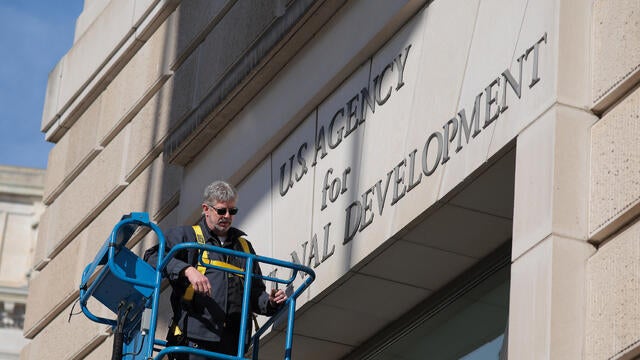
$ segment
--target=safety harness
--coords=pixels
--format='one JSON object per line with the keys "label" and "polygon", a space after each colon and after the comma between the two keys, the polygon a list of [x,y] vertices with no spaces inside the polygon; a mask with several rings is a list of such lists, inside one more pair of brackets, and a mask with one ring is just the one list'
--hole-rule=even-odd
{"label": "safety harness", "polygon": [[[209,257],[208,251],[203,251],[201,258],[203,263],[208,265],[212,265],[225,268],[232,269],[238,271],[243,271],[245,270],[229,263],[217,260],[210,260]],[[203,245],[205,244],[205,239],[201,227],[198,225],[194,225],[193,229],[195,233],[198,244]],[[185,292],[183,296],[183,300],[190,301],[193,299],[194,293],[193,285],[189,285]],[[239,237],[238,240],[242,248],[245,253],[250,253],[250,249],[248,243],[244,237]],[[206,268],[199,260],[197,264],[197,269],[201,274],[205,275]],[[238,276],[243,277],[243,275],[239,274],[233,274]]]}
{"label": "safety harness", "polygon": [[[203,261],[198,260],[196,268],[199,272],[204,275],[206,271],[206,267],[202,264],[212,265],[243,272],[244,269],[223,261],[215,260],[210,260],[209,257],[208,251],[199,250],[202,251],[202,255],[197,257]],[[201,227],[198,225],[193,225],[192,227],[195,233],[198,244],[205,245],[205,239]],[[192,301],[194,296],[194,290],[193,285],[190,284],[185,291],[183,297],[183,301]],[[238,240],[244,252],[250,254],[250,249],[247,240],[241,236]],[[175,336],[182,336],[182,332],[175,322],[170,326],[174,329],[169,331]],[[243,274],[228,273],[232,276],[235,275],[244,278]],[[253,318],[254,324],[257,328],[258,325],[255,316]]]}

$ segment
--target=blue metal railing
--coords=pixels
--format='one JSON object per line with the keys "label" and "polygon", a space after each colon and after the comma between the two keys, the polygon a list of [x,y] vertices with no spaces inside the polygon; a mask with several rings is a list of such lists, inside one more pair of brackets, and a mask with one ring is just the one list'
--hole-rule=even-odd
{"label": "blue metal railing", "polygon": [[[284,311],[288,312],[284,359],[291,360],[294,319],[296,300],[315,278],[315,274],[312,269],[301,265],[276,259],[231,250],[209,245],[201,245],[197,243],[185,243],[174,246],[165,256],[165,238],[158,226],[150,221],[147,213],[131,213],[118,223],[92,263],[88,264],[83,273],[80,288],[80,305],[83,312],[90,320],[116,327],[119,321],[96,316],[87,307],[87,301],[93,296],[113,312],[119,315],[126,306],[124,331],[126,335],[123,347],[123,360],[137,360],[160,359],[169,353],[189,353],[207,356],[212,359],[229,360],[245,359],[247,330],[249,315],[249,297],[253,278],[269,281],[288,286],[292,285],[300,271],[307,275],[303,282],[289,297],[276,314],[269,319],[251,339],[253,359],[258,359],[259,339]],[[236,356],[227,355],[183,346],[167,346],[166,341],[155,338],[162,273],[167,264],[178,252],[194,248],[200,250],[200,264],[209,268],[245,276],[238,350]],[[138,226],[147,227],[154,231],[158,238],[158,265],[155,269],[124,247]],[[241,271],[218,266],[202,261],[203,251],[214,252],[246,259],[245,269]],[[254,274],[252,270],[255,262],[291,269],[291,276],[285,279],[264,275]],[[164,347],[157,354],[153,357],[154,346]],[[148,321],[144,320],[143,312],[151,311]]]}

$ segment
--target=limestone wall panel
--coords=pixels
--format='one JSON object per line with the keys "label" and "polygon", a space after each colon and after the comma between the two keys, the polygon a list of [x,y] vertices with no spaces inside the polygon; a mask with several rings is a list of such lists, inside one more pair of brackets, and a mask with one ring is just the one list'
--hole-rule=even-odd
{"label": "limestone wall panel", "polygon": [[602,240],[617,230],[632,218],[640,214],[640,153],[640,98],[640,90],[637,90],[614,108],[592,127],[591,137],[590,214],[589,229],[590,237],[595,240]]}
{"label": "limestone wall panel", "polygon": [[158,29],[125,66],[106,89],[102,104],[102,120],[99,124],[98,135],[101,145],[108,143],[121,129],[123,125],[130,120],[159,88],[168,75],[166,60],[167,38],[174,29],[174,25],[167,21],[162,24]]}
{"label": "limestone wall panel", "polygon": [[[134,15],[134,27],[139,28],[140,24],[145,20],[144,16],[150,12],[154,11],[154,6],[160,1],[156,0],[135,0]],[[173,0],[165,0],[162,2],[167,3]]]}
{"label": "limestone wall panel", "polygon": [[153,219],[159,219],[165,216],[168,209],[176,205],[171,203],[178,200],[174,197],[179,193],[182,176],[182,168],[165,163],[161,153],[147,168],[145,172],[141,173],[131,185],[132,189],[131,191],[135,193],[142,193],[143,196],[137,196],[132,198],[129,202],[129,207],[134,211],[147,211]]}
{"label": "limestone wall panel", "polygon": [[125,165],[125,173],[128,180],[135,178],[139,172],[148,166],[150,161],[153,161],[162,150],[162,142],[167,135],[169,124],[169,114],[172,107],[171,100],[173,87],[173,83],[172,79],[165,83],[158,93],[152,97],[136,115],[128,126],[131,127],[132,139],[128,156]]}
{"label": "limestone wall panel", "polygon": [[596,119],[590,113],[561,105],[552,108],[520,134],[517,141],[514,205],[513,247],[512,256],[516,258],[552,233],[575,239],[587,240],[588,204],[586,200],[588,192],[588,182],[585,176],[588,172],[589,162],[586,155],[589,144],[589,130]]}
{"label": "limestone wall panel", "polygon": [[31,347],[30,343],[27,343],[22,349],[20,353],[20,360],[25,360],[29,359],[30,355],[30,347]]}
{"label": "limestone wall panel", "polygon": [[120,220],[123,215],[133,212],[148,212],[152,221],[158,221],[161,209],[168,213],[177,204],[171,203],[179,189],[178,185],[181,173],[179,168],[164,163],[161,155],[148,167],[117,197],[94,219],[88,227],[87,253],[89,257],[86,261],[91,261],[91,256],[96,253],[108,237],[116,223]]}
{"label": "limestone wall panel", "polygon": [[65,167],[65,171],[67,176],[74,173],[80,168],[82,168],[87,159],[91,159],[94,153],[101,149],[97,142],[97,130],[98,126],[103,120],[101,114],[102,96],[99,96],[74,124],[65,135],[70,137],[70,144]]}
{"label": "limestone wall panel", "polygon": [[123,181],[123,162],[127,152],[126,146],[129,136],[128,132],[122,132],[89,164],[59,196],[50,206],[48,210],[52,212],[49,225],[48,254],[53,255],[60,251],[63,246],[85,227],[87,223],[93,219],[98,211],[116,195],[126,185]]}
{"label": "limestone wall panel", "polygon": [[68,103],[81,88],[99,69],[110,55],[132,30],[133,11],[135,2],[128,0],[112,0],[89,27],[82,37],[76,41],[74,45],[67,54],[63,67],[63,75],[58,104],[58,111]]}
{"label": "limestone wall panel", "polygon": [[47,86],[46,90],[42,116],[41,129],[48,128],[55,121],[55,117],[58,106],[58,98],[60,90],[62,75],[62,69],[66,56],[64,56],[55,66],[48,76]]}
{"label": "limestone wall panel", "polygon": [[[28,360],[47,359],[71,359],[75,358],[77,354],[85,352],[102,342],[107,335],[108,326],[103,324],[99,324],[92,322],[82,315],[76,315],[69,321],[68,317],[73,305],[72,304],[67,307],[41,332],[31,341]],[[98,316],[107,316],[107,313],[97,313]]]}
{"label": "limestone wall panel", "polygon": [[620,0],[616,1],[596,0],[593,6],[593,31],[592,78],[592,97],[596,111],[604,111],[627,91],[640,81],[640,35],[640,2],[633,0]]}
{"label": "limestone wall panel", "polygon": [[112,358],[113,346],[112,342],[110,338],[107,338],[103,341],[84,358],[84,360],[103,360]]}
{"label": "limestone wall panel", "polygon": [[84,33],[100,14],[108,4],[110,0],[85,0],[83,10],[76,20],[75,34],[74,38],[74,42],[81,38]]}
{"label": "limestone wall panel", "polygon": [[209,0],[193,0],[191,1],[183,1],[177,9],[174,15],[182,19],[189,19],[189,21],[178,21],[177,37],[175,45],[178,60],[189,55],[190,48],[195,46],[202,36],[206,36],[206,30],[217,23],[226,10],[236,1],[224,0],[213,1]]}
{"label": "limestone wall panel", "polygon": [[633,225],[611,239],[599,249],[597,253],[588,260],[587,267],[587,279],[586,336],[585,359],[589,360],[604,359],[631,359],[640,354],[640,222],[636,221]]}
{"label": "limestone wall panel", "polygon": [[173,82],[165,95],[169,100],[170,108],[169,118],[170,128],[174,128],[184,121],[189,111],[193,109],[195,105],[195,99],[196,77],[198,61],[198,51],[195,51],[187,57],[175,71],[171,79]]}
{"label": "limestone wall panel", "polygon": [[28,306],[29,310],[26,314],[24,326],[25,334],[32,334],[51,320],[52,316],[56,316],[58,312],[72,301],[72,295],[79,289],[82,271],[88,260],[85,264],[84,248],[87,240],[86,231],[78,236],[66,247],[41,271],[34,273],[30,281],[28,300]]}
{"label": "limestone wall panel", "polygon": [[37,240],[36,245],[34,250],[33,261],[33,269],[39,270],[48,263],[48,251],[49,227],[49,218],[50,212],[49,208],[45,208],[40,218],[40,222],[38,227]]}
{"label": "limestone wall panel", "polygon": [[127,180],[133,178],[156,157],[162,149],[162,144],[171,129],[184,119],[187,112],[193,107],[194,76],[196,68],[195,57],[189,57],[176,71],[172,77],[162,85],[160,89],[142,108],[131,121],[132,139],[129,152],[131,155],[127,158],[125,171]]}
{"label": "limestone wall panel", "polygon": [[139,188],[134,188],[130,185],[114,199],[109,204],[87,227],[86,250],[85,256],[82,262],[89,263],[108,238],[113,228],[121,218],[124,215],[134,211],[143,211],[143,209],[132,209],[128,203],[136,198],[145,196],[145,192],[135,191],[133,190],[142,190]]}
{"label": "limestone wall panel", "polygon": [[[200,45],[201,49],[199,63],[201,64],[198,71],[197,99],[204,97],[230,66],[239,59],[241,55],[268,25],[274,19],[273,4],[269,2],[252,2],[238,1],[211,31]],[[237,26],[241,22],[244,26]]]}
{"label": "limestone wall panel", "polygon": [[127,181],[132,179],[154,159],[163,149],[163,143],[169,132],[173,130],[185,119],[187,114],[193,109],[194,103],[195,79],[197,60],[197,55],[188,57],[174,73],[135,115],[131,121],[133,140],[130,144],[130,155],[127,159],[125,172]]}
{"label": "limestone wall panel", "polygon": [[527,253],[515,260],[511,267],[511,286],[509,304],[509,315],[508,358],[523,360],[552,359],[581,359],[584,347],[582,334],[585,328],[584,316],[585,278],[585,262],[594,252],[593,247],[585,242],[581,242],[552,235],[542,241]]}
{"label": "limestone wall panel", "polygon": [[60,186],[65,178],[66,170],[67,155],[69,151],[70,143],[70,136],[64,136],[53,146],[48,155],[47,169],[45,173],[44,183],[43,202],[47,205],[51,204],[54,198],[53,194],[56,190],[56,188]]}
{"label": "limestone wall panel", "polygon": [[102,96],[99,96],[80,117],[67,133],[56,144],[49,154],[49,161],[46,174],[45,189],[43,200],[44,204],[51,204],[55,199],[73,179],[98,153],[102,149],[97,142],[97,127],[101,120],[100,112]]}
{"label": "limestone wall panel", "polygon": [[[561,0],[555,2],[558,4],[556,10],[559,16],[557,28],[558,37],[557,42],[557,97],[559,102],[581,108],[588,108],[590,103],[590,67],[592,36],[591,37],[592,9],[591,2],[586,3],[582,0]],[[542,14],[529,16],[528,20],[538,17],[545,18]],[[527,27],[529,23],[525,22],[523,28]],[[552,32],[556,32],[556,29],[548,29]]]}

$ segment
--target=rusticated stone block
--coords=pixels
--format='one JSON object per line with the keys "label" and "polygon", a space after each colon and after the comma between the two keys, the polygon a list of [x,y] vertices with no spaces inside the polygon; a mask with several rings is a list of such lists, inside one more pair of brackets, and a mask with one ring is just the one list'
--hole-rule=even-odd
{"label": "rusticated stone block", "polygon": [[[273,4],[269,2],[246,2],[240,1],[235,3],[229,11],[206,37],[200,46],[200,57],[199,78],[197,97],[199,99],[206,95],[213,85],[230,66],[237,61],[241,55],[255,40],[260,33],[270,24],[274,17]],[[245,26],[238,26],[241,22]]]}
{"label": "rusticated stone block", "polygon": [[[161,154],[141,173],[94,219],[88,227],[87,254],[95,254],[107,238],[115,225],[123,215],[133,212],[148,212],[153,222],[161,219],[176,206],[182,169],[163,163]],[[87,263],[92,258],[86,258]]]}
{"label": "rusticated stone block", "polygon": [[96,19],[104,9],[109,3],[109,0],[85,0],[83,9],[82,13],[77,17],[75,31],[74,42],[81,38],[87,29]]}
{"label": "rusticated stone block", "polygon": [[45,189],[43,200],[44,204],[51,204],[73,179],[98,154],[101,149],[97,142],[97,128],[101,121],[100,111],[102,96],[99,96],[80,117],[63,137],[58,142],[50,152],[48,165],[46,174]]}
{"label": "rusticated stone block", "polygon": [[192,1],[183,1],[172,16],[176,16],[179,19],[189,19],[189,21],[182,21],[178,20],[178,27],[175,47],[178,59],[189,55],[187,52],[199,40],[208,27],[215,26],[229,6],[233,6],[234,1],[190,0]]}
{"label": "rusticated stone block", "polygon": [[126,184],[124,183],[123,162],[126,155],[126,145],[129,133],[123,132],[116,137],[73,181],[48,208],[50,212],[48,238],[48,256],[53,257],[95,217],[99,211],[121,191]]}
{"label": "rusticated stone block", "polygon": [[131,129],[132,138],[129,144],[129,155],[125,164],[126,179],[129,181],[134,178],[150,164],[158,155],[162,150],[162,144],[169,131],[170,121],[171,114],[174,110],[172,99],[178,95],[174,91],[174,76],[169,81],[165,82],[163,86],[145,105],[136,115],[127,126]]}
{"label": "rusticated stone block", "polygon": [[585,356],[585,360],[614,359],[635,359],[640,353],[640,221],[635,223],[601,247],[587,262],[587,290]]}
{"label": "rusticated stone block", "polygon": [[102,120],[99,124],[98,135],[101,145],[107,144],[136,113],[140,110],[159,88],[169,75],[166,59],[173,50],[167,43],[167,39],[176,26],[169,22],[164,22],[158,29],[125,66],[105,90],[102,103]]}
{"label": "rusticated stone block", "polygon": [[617,230],[631,219],[640,214],[640,147],[640,94],[640,90],[636,90],[591,128],[591,154],[590,203],[590,212],[589,231],[591,239],[598,241],[602,240]]}
{"label": "rusticated stone block", "polygon": [[163,94],[164,101],[170,103],[169,124],[169,128],[173,129],[180,125],[185,119],[189,111],[193,109],[195,101],[196,81],[196,75],[198,60],[198,51],[193,51],[180,65],[175,71],[172,79],[171,87],[166,89],[166,94]]}
{"label": "rusticated stone block", "polygon": [[83,360],[102,360],[111,358],[113,353],[113,344],[111,340],[107,338],[103,341],[86,356]]}
{"label": "rusticated stone block", "polygon": [[175,128],[185,118],[187,113],[193,108],[193,99],[195,87],[196,56],[189,56],[180,66],[171,77],[165,82],[157,93],[147,102],[133,118],[130,124],[132,136],[132,140],[129,145],[129,155],[125,165],[126,178],[129,182],[134,178],[156,158],[162,149],[163,143],[170,131]]}
{"label": "rusticated stone block", "polygon": [[48,79],[43,110],[41,126],[41,130],[44,130],[50,127],[56,119],[56,112],[58,108],[58,99],[60,90],[63,64],[66,57],[63,57],[55,66],[48,75]]}
{"label": "rusticated stone block", "polygon": [[45,173],[43,200],[44,204],[49,205],[55,198],[54,194],[59,186],[62,184],[66,174],[66,166],[67,154],[69,149],[70,137],[65,136],[60,139],[50,151],[48,157],[47,169]]}
{"label": "rusticated stone block", "polygon": [[640,22],[640,2],[633,0],[618,0],[614,1],[596,0],[593,6],[593,44],[592,79],[594,110],[601,112],[605,110],[636,84],[640,81]]}
{"label": "rusticated stone block", "polygon": [[132,31],[133,13],[135,1],[125,0],[112,0],[92,23],[81,38],[77,40],[66,56],[63,68],[63,75],[58,104],[59,109],[69,102],[87,81],[93,76],[115,48]]}
{"label": "rusticated stone block", "polygon": [[47,257],[49,245],[48,246],[49,220],[48,222],[50,211],[46,207],[40,218],[40,221],[38,229],[37,242],[35,248],[33,260],[33,267],[35,270],[39,270],[44,267],[51,260]]}
{"label": "rusticated stone block", "polygon": [[[85,317],[79,315],[72,317],[70,321],[68,317],[73,305],[72,304],[67,307],[44,329],[31,341],[28,359],[32,360],[41,359],[71,359],[83,353],[88,351],[103,341],[107,336],[107,325],[92,322]],[[99,316],[108,316],[114,319],[114,315],[103,312],[95,311],[94,313]],[[89,302],[90,309],[93,311],[92,305],[97,306]]]}
{"label": "rusticated stone block", "polygon": [[24,326],[25,334],[32,334],[37,332],[56,316],[60,310],[74,300],[70,297],[78,290],[83,269],[86,264],[83,260],[87,232],[85,231],[78,236],[53,259],[39,272],[34,273],[31,279],[29,288],[28,305],[29,310],[26,314]]}

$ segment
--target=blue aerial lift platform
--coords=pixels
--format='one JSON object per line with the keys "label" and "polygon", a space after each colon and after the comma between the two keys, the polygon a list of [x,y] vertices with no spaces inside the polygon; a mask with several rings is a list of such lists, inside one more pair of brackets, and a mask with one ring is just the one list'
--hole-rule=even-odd
{"label": "blue aerial lift platform", "polygon": [[[247,326],[249,326],[249,298],[252,279],[257,278],[291,287],[299,271],[308,275],[302,283],[289,297],[282,308],[263,325],[251,339],[252,349],[252,359],[258,359],[260,336],[272,326],[277,318],[287,310],[288,315],[284,354],[284,360],[291,360],[294,319],[296,300],[315,278],[315,274],[312,269],[298,264],[198,243],[185,243],[175,246],[165,256],[165,239],[159,227],[150,221],[147,213],[135,212],[125,216],[118,222],[92,262],[87,265],[82,275],[79,300],[82,311],[90,320],[112,326],[114,333],[114,359],[129,360],[158,360],[171,353],[192,353],[220,360],[245,360]],[[163,270],[171,258],[178,252],[191,248],[229,255],[246,258],[246,268],[241,271],[208,264],[199,260],[203,266],[244,276],[244,289],[241,319],[240,339],[236,356],[227,355],[184,346],[167,346],[166,341],[156,338],[156,328]],[[158,237],[158,250],[157,269],[151,266],[126,247],[128,241],[139,227],[149,227]],[[293,270],[289,279],[283,279],[269,276],[252,274],[253,263],[264,263]],[[87,307],[87,302],[92,296],[117,316],[112,319],[96,316]]]}

